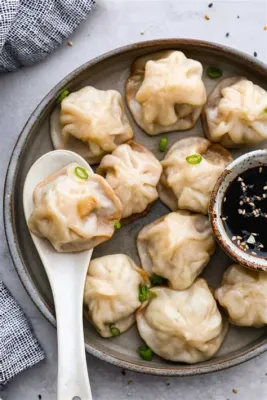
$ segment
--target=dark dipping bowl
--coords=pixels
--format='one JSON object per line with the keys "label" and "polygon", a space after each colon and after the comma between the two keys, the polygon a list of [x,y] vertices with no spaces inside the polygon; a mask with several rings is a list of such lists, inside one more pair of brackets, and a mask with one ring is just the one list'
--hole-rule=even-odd
{"label": "dark dipping bowl", "polygon": [[[250,169],[258,167],[267,167],[267,150],[257,150],[245,154],[239,157],[229,164],[219,178],[212,192],[209,210],[210,219],[213,232],[222,249],[234,260],[245,267],[260,271],[267,271],[267,259],[243,250],[233,241],[231,236],[227,230],[225,225],[225,221],[221,218],[225,217],[222,212],[223,208],[223,204],[227,192],[229,187],[241,174]],[[266,220],[266,233],[267,231],[267,218]]]}

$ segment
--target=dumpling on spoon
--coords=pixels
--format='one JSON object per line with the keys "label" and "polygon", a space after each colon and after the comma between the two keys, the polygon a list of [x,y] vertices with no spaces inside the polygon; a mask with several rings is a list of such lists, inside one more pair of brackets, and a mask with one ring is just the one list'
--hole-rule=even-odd
{"label": "dumpling on spoon", "polygon": [[93,259],[89,266],[85,285],[84,296],[84,303],[86,316],[94,325],[102,337],[107,337],[118,336],[130,328],[135,323],[135,311],[140,307],[139,292],[140,285],[149,285],[149,279],[146,273],[136,265],[132,259],[123,254],[115,254]]}
{"label": "dumpling on spoon", "polygon": [[228,325],[227,321],[223,319],[217,307],[216,302],[205,280],[203,279],[197,279],[187,290],[177,291],[164,287],[154,287],[152,289],[156,296],[152,298],[137,311],[137,325],[139,333],[148,346],[158,355],[167,360],[192,364],[210,359],[219,349],[223,342],[228,330]]}
{"label": "dumpling on spoon", "polygon": [[203,109],[202,118],[204,129],[208,138],[213,142],[219,142],[226,147],[240,147],[246,145],[251,145],[259,143],[267,139],[267,91],[245,78],[236,76],[237,77],[226,78],[220,82],[209,96],[207,103]]}
{"label": "dumpling on spoon", "polygon": [[110,238],[114,232],[114,223],[121,218],[121,203],[107,182],[101,177],[95,174],[91,174],[85,169],[74,163],[68,164],[68,166],[49,176],[36,186],[33,195],[33,211],[28,221],[28,226],[31,232],[38,236],[48,239],[58,252],[74,252],[91,249]]}
{"label": "dumpling on spoon", "polygon": [[267,276],[266,272],[249,270],[237,264],[233,264],[226,270],[220,287],[216,289],[215,296],[219,303],[228,312],[229,320],[234,325],[260,328],[267,324]]}
{"label": "dumpling on spoon", "polygon": [[213,236],[208,218],[200,214],[193,214],[187,211],[178,211],[166,215],[156,220],[142,229],[139,233],[137,240],[137,246],[143,269],[151,276],[155,274],[165,278],[169,281],[169,285],[174,289],[178,290],[182,290],[190,286],[198,275],[203,271],[215,249],[215,240]]}
{"label": "dumpling on spoon", "polygon": [[96,171],[106,179],[120,200],[122,205],[122,218],[128,217],[134,214],[142,213],[146,208],[158,198],[158,192],[156,187],[158,183],[162,170],[161,164],[149,150],[135,142],[131,141],[129,143],[118,146],[111,155],[105,155]]}
{"label": "dumpling on spoon", "polygon": [[51,137],[55,149],[64,149],[71,150],[79,154],[86,159],[89,164],[94,164],[99,163],[104,155],[113,151],[119,145],[126,142],[133,137],[133,131],[126,114],[120,93],[114,90],[99,90],[90,86],[88,86],[70,94],[62,100],[61,104],[56,107],[51,117]]}
{"label": "dumpling on spoon", "polygon": [[218,178],[226,167],[232,160],[230,153],[220,145],[210,143],[207,139],[200,137],[189,137],[177,141],[167,152],[162,162],[163,172],[158,186],[160,198],[173,212],[178,209],[185,209],[196,212],[207,214],[211,193]]}
{"label": "dumpling on spoon", "polygon": [[138,58],[132,65],[131,74],[126,84],[126,97],[128,105],[136,122],[144,131],[150,135],[155,135],[176,130],[186,130],[192,128],[195,124],[200,115],[202,108],[206,101],[206,90],[202,78],[203,69],[200,62],[188,58],[180,51],[171,50],[154,53]]}

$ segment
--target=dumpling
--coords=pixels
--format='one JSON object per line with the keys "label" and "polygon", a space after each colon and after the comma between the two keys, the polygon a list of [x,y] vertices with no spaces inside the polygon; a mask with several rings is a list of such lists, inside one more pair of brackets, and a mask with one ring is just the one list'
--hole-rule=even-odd
{"label": "dumpling", "polygon": [[137,240],[137,246],[143,269],[150,275],[156,274],[169,280],[169,285],[174,289],[182,290],[190,286],[198,275],[203,271],[215,249],[215,240],[213,236],[208,218],[200,214],[193,214],[187,211],[178,211],[166,215],[156,220],[142,229],[139,233]]}
{"label": "dumpling", "polygon": [[158,192],[156,187],[158,183],[162,170],[161,164],[151,152],[144,147],[132,141],[131,142],[118,146],[111,155],[107,155],[103,158],[96,172],[104,176],[120,200],[122,205],[122,218],[126,218],[134,214],[141,213],[152,203],[158,198]]}
{"label": "dumpling", "polygon": [[224,275],[222,283],[220,287],[215,290],[215,295],[221,306],[225,308],[228,314],[230,322],[234,325],[259,328],[267,324],[267,276],[266,272],[255,271],[247,269],[237,264],[232,264],[227,270]]}
{"label": "dumpling", "polygon": [[233,77],[222,80],[219,84],[209,96],[207,103],[203,111],[202,118],[203,124],[207,137],[214,142],[219,142],[226,147],[236,147],[244,145],[250,145],[259,143],[267,139],[267,92],[259,86],[243,77]]}
{"label": "dumpling", "polygon": [[51,117],[51,136],[53,144],[56,149],[66,149],[74,151],[84,157],[91,165],[100,162],[104,154],[111,153],[119,145],[126,142],[133,137],[133,132],[125,111],[120,93],[114,90],[99,90],[93,87],[88,86],[70,94],[62,100],[61,105],[56,108]]}
{"label": "dumpling", "polygon": [[115,254],[93,259],[89,266],[85,285],[84,296],[84,300],[86,316],[94,325],[102,337],[110,337],[115,336],[112,329],[115,329],[115,333],[119,334],[124,332],[130,328],[135,322],[135,311],[140,307],[141,303],[139,300],[139,285],[149,282],[148,277],[144,271],[136,266],[132,259],[123,254]]}
{"label": "dumpling", "polygon": [[223,342],[228,330],[228,325],[227,321],[223,319],[217,307],[216,302],[205,280],[203,279],[197,279],[190,288],[182,291],[176,291],[169,288],[161,287],[155,287],[151,289],[157,296],[152,298],[137,311],[137,325],[139,333],[148,346],[159,356],[170,361],[183,362],[191,364],[200,362],[211,358],[219,349]]}
{"label": "dumpling", "polygon": [[90,249],[107,240],[114,234],[114,222],[121,218],[121,205],[120,201],[106,181],[101,177],[95,174],[91,174],[77,164],[73,163],[49,176],[36,187],[33,194],[33,211],[28,221],[28,225],[31,232],[38,236],[48,239],[58,252],[75,252]]}
{"label": "dumpling", "polygon": [[150,135],[155,135],[165,132],[177,130],[186,130],[192,128],[195,124],[200,115],[202,108],[206,101],[206,90],[202,78],[203,69],[201,63],[195,60],[189,59],[180,51],[163,51],[144,56],[136,60],[132,66],[131,75],[128,79],[126,86],[126,97],[128,105],[136,122],[144,131]]}
{"label": "dumpling", "polygon": [[163,171],[158,188],[161,201],[167,205],[173,211],[180,209],[185,209],[206,214],[208,213],[208,207],[211,193],[216,182],[228,163],[232,161],[232,157],[228,151],[218,144],[212,144],[206,139],[199,137],[189,137],[178,141],[168,150],[162,162]]}

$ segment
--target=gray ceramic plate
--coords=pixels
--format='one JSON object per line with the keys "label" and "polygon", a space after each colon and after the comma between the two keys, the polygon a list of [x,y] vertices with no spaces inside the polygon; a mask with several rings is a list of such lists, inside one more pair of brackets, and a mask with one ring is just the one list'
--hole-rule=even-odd
{"label": "gray ceramic plate", "polygon": [[[131,63],[138,57],[144,54],[165,49],[177,49],[185,52],[187,56],[198,60],[204,65],[204,78],[209,92],[216,82],[206,78],[206,68],[211,65],[218,65],[224,72],[224,77],[235,74],[247,76],[267,90],[267,70],[266,66],[242,53],[215,44],[192,40],[169,39],[135,44],[114,51],[91,61],[76,70],[64,79],[46,96],[33,113],[24,128],[15,146],[10,162],[6,179],[4,212],[6,234],[11,254],[18,273],[29,295],[46,318],[54,325],[56,325],[52,294],[45,272],[28,232],[23,213],[22,196],[23,185],[27,172],[35,160],[52,149],[49,132],[49,118],[55,104],[55,99],[62,89],[67,87],[70,91],[74,91],[86,85],[93,85],[100,89],[118,89],[124,97],[125,81],[129,75]],[[121,367],[144,373],[173,376],[191,375],[216,371],[238,364],[258,355],[267,349],[267,331],[262,329],[241,329],[232,327],[222,348],[214,359],[195,365],[189,365],[167,362],[156,357],[150,363],[140,359],[136,351],[141,342],[135,327],[119,338],[104,339],[85,321],[85,334],[86,350],[97,357]],[[139,263],[136,247],[136,237],[142,227],[169,211],[159,200],[147,216],[123,228],[109,241],[98,247],[94,252],[94,257],[121,252],[126,253]],[[212,286],[216,286],[220,281],[224,270],[232,261],[218,248],[216,253],[205,270],[204,275]],[[138,128],[129,114],[135,130],[135,140],[151,149],[159,159],[163,156],[157,149],[161,136],[152,137],[148,136]],[[186,136],[204,135],[199,121],[195,128],[186,132],[176,132],[168,134],[169,145],[178,139]]]}

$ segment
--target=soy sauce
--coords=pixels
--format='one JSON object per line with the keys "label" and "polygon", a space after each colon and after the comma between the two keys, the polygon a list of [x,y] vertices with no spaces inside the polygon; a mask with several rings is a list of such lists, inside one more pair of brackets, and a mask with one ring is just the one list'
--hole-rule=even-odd
{"label": "soy sauce", "polygon": [[244,251],[252,255],[267,258],[267,167],[262,166],[249,169],[237,177],[229,186],[225,194],[222,205],[222,213],[221,217],[223,221],[226,231],[234,244]]}

